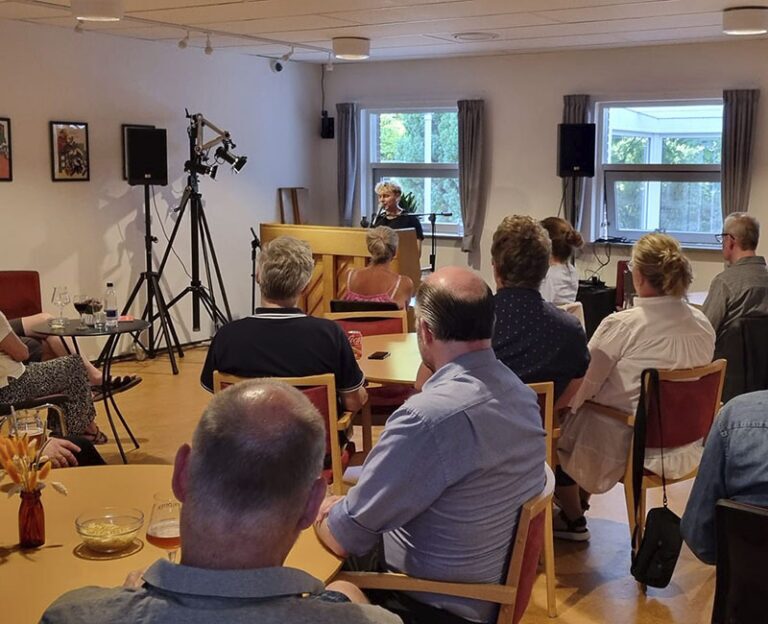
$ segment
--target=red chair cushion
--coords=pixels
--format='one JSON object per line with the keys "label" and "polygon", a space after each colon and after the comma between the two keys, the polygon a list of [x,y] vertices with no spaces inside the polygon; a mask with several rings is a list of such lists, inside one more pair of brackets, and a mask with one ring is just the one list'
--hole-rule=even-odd
{"label": "red chair cushion", "polygon": [[662,405],[663,429],[660,429],[656,407],[655,393],[651,393],[647,423],[646,446],[652,448],[665,448],[682,446],[706,437],[714,419],[714,407],[720,380],[720,373],[712,373],[697,380],[687,381],[660,381],[660,397]]}
{"label": "red chair cushion", "polygon": [[370,319],[361,319],[339,320],[336,321],[342,328],[345,332],[353,330],[358,331],[364,336],[370,336],[386,334],[394,334],[402,332],[402,321],[398,318],[372,318]]}
{"label": "red chair cushion", "polygon": [[35,271],[0,271],[0,309],[8,319],[18,318],[33,315],[42,312],[40,285],[39,273]]}
{"label": "red chair cushion", "polygon": [[513,624],[517,624],[522,617],[528,605],[533,587],[537,574],[537,570],[540,554],[543,549],[545,513],[540,513],[531,520],[523,557],[517,589],[517,594],[513,617]]}

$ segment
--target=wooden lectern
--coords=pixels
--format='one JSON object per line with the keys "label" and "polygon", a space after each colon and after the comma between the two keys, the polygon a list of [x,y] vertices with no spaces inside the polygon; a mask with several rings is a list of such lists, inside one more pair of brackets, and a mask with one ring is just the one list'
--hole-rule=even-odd
{"label": "wooden lectern", "polygon": [[[280,236],[289,236],[308,242],[313,252],[315,265],[312,277],[299,305],[308,315],[319,316],[330,311],[330,300],[341,299],[346,291],[346,273],[351,268],[363,268],[369,257],[366,242],[367,229],[356,228],[283,224],[261,224],[260,229],[261,242],[265,244]],[[416,289],[420,283],[420,258],[415,229],[397,230],[399,239],[398,253],[392,265],[393,270],[412,279]]]}

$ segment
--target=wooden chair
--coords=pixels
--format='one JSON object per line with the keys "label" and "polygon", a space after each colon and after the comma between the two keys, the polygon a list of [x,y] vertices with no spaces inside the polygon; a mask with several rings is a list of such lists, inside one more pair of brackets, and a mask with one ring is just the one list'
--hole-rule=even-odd
{"label": "wooden chair", "polygon": [[716,519],[715,524],[717,535],[716,584],[711,624],[752,624],[766,621],[765,597],[768,592],[768,577],[765,573],[768,559],[768,509],[729,500],[719,500],[716,506]]}
{"label": "wooden chair", "polygon": [[19,318],[36,314],[42,312],[40,281],[39,273],[35,271],[0,271],[0,309],[8,319]]}
{"label": "wooden chair", "polygon": [[[663,418],[662,429],[659,428],[658,413],[654,393],[648,388],[646,411],[647,417],[646,448],[662,448],[660,439],[664,439],[664,448],[675,448],[706,438],[713,421],[720,408],[726,361],[721,359],[701,367],[687,369],[659,371],[659,389]],[[634,533],[635,525],[639,525],[639,534],[642,538],[646,513],[645,495],[646,489],[663,486],[661,477],[645,469],[643,476],[638,508],[634,507],[632,446],[631,444],[623,479],[629,524],[630,536]],[[599,413],[620,421],[634,428],[636,416],[588,400],[585,405]],[[688,474],[676,479],[666,477],[667,485],[694,478],[697,473],[697,468]]]}
{"label": "wooden chair", "polygon": [[[546,382],[526,384],[536,392],[546,438],[546,463],[554,473],[557,464],[556,441],[560,434],[560,427],[555,427],[554,418],[554,382]],[[557,610],[555,590],[556,580],[554,549],[553,520],[553,509],[551,504],[546,511],[544,542],[544,563],[547,591],[547,608],[549,617],[557,617]]]}
{"label": "wooden chair", "polygon": [[338,299],[334,299],[330,301],[330,311],[336,313],[384,311],[394,311],[399,310],[398,305],[394,302],[353,301]]}
{"label": "wooden chair", "polygon": [[324,317],[339,324],[345,332],[352,330],[360,331],[363,336],[403,333],[407,333],[407,315],[405,310],[381,310],[366,312],[335,312],[325,313]]}
{"label": "wooden chair", "polygon": [[577,301],[574,302],[562,304],[555,306],[557,307],[565,312],[574,316],[579,320],[583,328],[587,328],[586,327],[583,304]]}
{"label": "wooden chair", "polygon": [[501,604],[495,624],[515,624],[519,622],[528,604],[544,539],[547,516],[546,511],[551,508],[551,502],[554,489],[554,475],[549,467],[545,466],[547,481],[543,491],[526,502],[522,508],[511,547],[507,570],[502,583],[472,583],[446,582],[415,578],[400,573],[354,572],[341,572],[335,579],[349,581],[362,589],[378,589],[427,592],[481,600]]}
{"label": "wooden chair", "polygon": [[63,404],[68,400],[68,396],[63,394],[54,394],[35,398],[10,404],[0,403],[0,425],[11,413],[12,409],[18,412],[29,410],[47,410],[47,424],[48,428],[57,434],[63,436],[67,436],[67,429]]}
{"label": "wooden chair", "polygon": [[[283,382],[300,389],[324,417],[326,424],[326,448],[331,457],[330,485],[333,493],[340,495],[344,493],[343,475],[346,463],[343,457],[343,451],[339,442],[338,433],[345,431],[351,426],[354,414],[345,410],[339,417],[337,405],[335,378],[332,373],[311,376],[287,378],[270,377],[270,380]],[[241,377],[214,370],[213,389],[216,394],[227,387],[250,378]],[[368,434],[370,440],[370,424]]]}

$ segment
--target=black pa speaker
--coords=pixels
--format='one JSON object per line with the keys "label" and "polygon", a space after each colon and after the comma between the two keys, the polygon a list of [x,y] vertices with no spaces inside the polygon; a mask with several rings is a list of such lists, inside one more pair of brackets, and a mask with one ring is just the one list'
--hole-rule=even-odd
{"label": "black pa speaker", "polygon": [[557,171],[559,177],[594,177],[596,125],[591,123],[582,124],[558,124],[558,152]]}
{"label": "black pa speaker", "polygon": [[153,128],[126,128],[126,147],[127,177],[129,185],[157,185],[164,186],[168,184],[167,161],[167,149],[166,130]]}

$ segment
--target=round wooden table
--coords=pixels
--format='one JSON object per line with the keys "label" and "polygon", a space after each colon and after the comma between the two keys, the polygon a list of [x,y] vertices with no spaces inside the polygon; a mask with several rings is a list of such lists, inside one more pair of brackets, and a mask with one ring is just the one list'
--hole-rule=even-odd
{"label": "round wooden table", "polygon": [[[89,585],[120,586],[130,571],[144,568],[166,554],[146,542],[145,534],[155,491],[170,491],[172,467],[165,465],[134,465],[129,466],[100,466],[54,470],[51,477],[65,485],[70,493],[64,497],[48,486],[43,491],[42,500],[45,512],[46,543],[41,548],[23,551],[18,548],[18,511],[20,500],[17,494],[9,499],[0,492],[0,594],[2,598],[2,621],[15,624],[37,623],[49,604],[66,591]],[[72,552],[81,543],[75,529],[75,518],[86,509],[108,505],[130,506],[140,509],[145,515],[144,525],[138,536],[145,544],[140,551],[124,558],[98,561],[81,559]],[[304,531],[288,556],[285,565],[301,569],[327,583],[338,571],[342,562],[322,546],[311,528]]]}
{"label": "round wooden table", "polygon": [[[407,333],[405,334],[385,334],[373,336],[364,336],[362,340],[363,354],[358,363],[368,381],[380,383],[390,383],[413,384],[416,379],[417,373],[421,364],[421,358],[418,347],[416,333]],[[385,351],[391,354],[383,360],[374,360],[368,359],[369,355],[377,351]]]}

